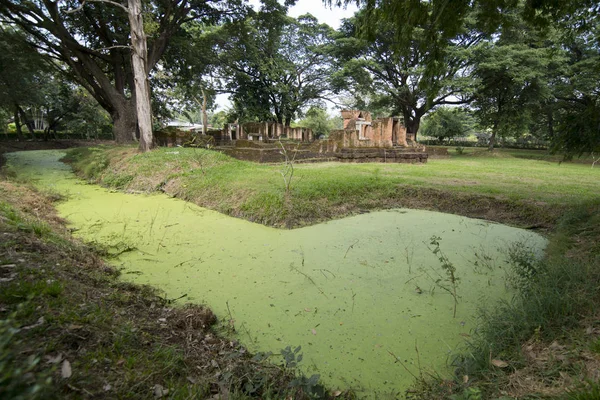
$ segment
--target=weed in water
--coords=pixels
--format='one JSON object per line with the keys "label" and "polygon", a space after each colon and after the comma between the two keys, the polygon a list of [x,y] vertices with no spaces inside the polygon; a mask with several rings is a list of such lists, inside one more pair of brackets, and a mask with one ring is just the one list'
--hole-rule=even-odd
{"label": "weed in water", "polygon": [[531,284],[536,274],[541,273],[543,266],[534,252],[533,249],[523,242],[514,242],[507,248],[506,252],[512,272],[508,277],[508,281],[513,284],[514,287],[522,291],[526,291]]}
{"label": "weed in water", "polygon": [[289,387],[295,390],[299,390],[310,398],[326,398],[327,391],[323,386],[319,384],[320,375],[317,374],[307,377],[297,371],[298,364],[303,360],[303,354],[299,352],[301,351],[301,345],[292,350],[291,346],[288,346],[280,351],[283,359],[283,365],[286,370],[291,370],[296,374],[296,378],[289,383]]}
{"label": "weed in water", "polygon": [[411,243],[405,245],[405,257],[408,267],[408,271],[410,275],[412,272],[412,266],[414,254],[414,242],[413,244],[411,240]]}
{"label": "weed in water", "polygon": [[444,283],[441,279],[435,281],[436,285],[447,292],[452,295],[454,302],[453,315],[454,319],[456,317],[457,307],[459,297],[457,291],[458,279],[455,274],[456,270],[455,266],[451,263],[447,256],[443,253],[440,247],[440,243],[441,237],[435,236],[435,235],[430,238],[430,250],[438,259],[441,264],[442,269],[446,275],[445,281],[448,285]]}
{"label": "weed in water", "polygon": [[474,250],[474,254],[475,260],[473,263],[475,273],[484,273],[487,271],[493,271],[495,268],[495,262],[494,258],[490,256],[486,248],[482,244],[478,249]]}

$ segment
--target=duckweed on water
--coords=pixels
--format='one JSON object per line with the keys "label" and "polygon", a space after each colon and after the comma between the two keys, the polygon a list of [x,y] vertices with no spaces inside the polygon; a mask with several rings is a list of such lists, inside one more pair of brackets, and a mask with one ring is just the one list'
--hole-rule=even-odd
{"label": "duckweed on water", "polygon": [[[277,352],[287,346],[301,346],[305,357],[299,366],[308,374],[320,374],[325,384],[342,387],[351,386],[366,394],[402,392],[421,371],[444,371],[448,357],[474,329],[476,308],[512,294],[506,278],[509,271],[505,249],[516,241],[540,254],[546,241],[537,234],[506,226],[442,213],[401,209],[370,213],[294,230],[280,230],[229,217],[164,195],[145,196],[117,193],[79,181],[59,159],[63,154],[59,150],[9,154],[9,161],[19,173],[36,177],[38,186],[56,191],[67,198],[57,206],[81,238],[126,251],[111,261],[124,269],[124,279],[160,287],[170,299],[186,296],[188,300],[209,304],[222,321],[228,321],[240,340],[252,350]],[[455,300],[444,288],[447,276],[429,245],[435,235],[439,248],[455,268],[457,311],[453,318]]]}

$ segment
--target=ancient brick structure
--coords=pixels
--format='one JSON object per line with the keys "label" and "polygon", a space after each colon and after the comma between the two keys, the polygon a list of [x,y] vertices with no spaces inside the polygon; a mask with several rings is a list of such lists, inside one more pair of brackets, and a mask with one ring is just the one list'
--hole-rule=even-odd
{"label": "ancient brick structure", "polygon": [[332,131],[327,139],[315,140],[311,128],[290,128],[278,123],[268,122],[237,124],[229,124],[221,131],[210,131],[205,135],[194,137],[189,132],[185,133],[177,131],[165,133],[156,136],[158,144],[163,146],[184,145],[214,148],[236,158],[259,162],[281,162],[283,145],[288,152],[293,152],[296,161],[380,162],[387,163],[422,163],[427,162],[428,155],[425,151],[425,147],[418,144],[411,137],[407,137],[406,130],[400,118],[394,117],[380,118],[373,120],[369,112],[357,110],[342,110],[343,130]]}
{"label": "ancient brick structure", "polygon": [[263,141],[276,140],[280,138],[284,138],[306,142],[310,142],[314,139],[312,130],[310,128],[298,127],[287,127],[282,124],[273,122],[250,122],[242,124],[227,124],[223,130],[221,136],[223,140],[244,140]]}
{"label": "ancient brick structure", "polygon": [[407,140],[406,129],[402,123],[400,118],[394,117],[379,118],[373,121],[370,113],[358,110],[342,110],[343,124],[343,130],[334,131],[330,133],[330,139],[343,141],[343,147],[348,148],[362,148],[366,147],[377,148],[390,148],[398,146],[405,147],[409,147]]}

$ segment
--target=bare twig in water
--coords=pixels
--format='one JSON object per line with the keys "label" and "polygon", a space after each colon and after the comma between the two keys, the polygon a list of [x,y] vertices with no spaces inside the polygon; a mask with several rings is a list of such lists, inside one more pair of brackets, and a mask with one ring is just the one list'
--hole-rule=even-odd
{"label": "bare twig in water", "polygon": [[351,248],[352,249],[359,241],[359,239],[357,239],[353,244],[349,246],[344,256],[344,260],[345,259],[347,255]]}
{"label": "bare twig in water", "polygon": [[420,380],[421,378],[417,376],[411,371],[407,368],[407,366],[403,363],[401,359],[398,358],[395,354],[388,350],[388,353],[394,358],[396,362],[400,363],[401,366],[412,376],[417,380]]}
{"label": "bare twig in water", "polygon": [[167,299],[167,303],[172,304],[170,303],[174,303],[174,302],[183,298],[185,298],[189,295],[187,294],[188,293],[184,294],[176,298],[171,299]]}
{"label": "bare twig in water", "polygon": [[405,246],[405,255],[406,261],[408,265],[409,274],[413,273],[412,272],[411,270],[412,268],[412,262],[414,254],[414,246],[415,245],[411,244]]}
{"label": "bare twig in water", "polygon": [[325,269],[313,269],[313,271],[318,271],[322,273],[326,279],[330,279],[329,278],[325,272],[329,273],[334,278],[336,278],[335,274],[330,271],[331,270]]}
{"label": "bare twig in water", "polygon": [[351,288],[352,298],[352,313],[354,312],[355,300],[356,292],[355,294]]}
{"label": "bare twig in water", "polygon": [[419,372],[419,374],[422,378],[422,372],[420,360],[420,355],[418,347],[417,339],[415,339],[415,349],[417,356],[417,360]]}
{"label": "bare twig in water", "polygon": [[177,268],[183,265],[184,264],[189,263],[187,262],[193,261],[193,259],[189,259],[189,260],[184,261],[177,264],[173,267],[171,268]]}
{"label": "bare twig in water", "polygon": [[228,312],[229,318],[229,323],[230,327],[234,333],[236,331],[234,323],[234,319],[233,319],[231,311],[227,300],[226,303],[226,304]]}
{"label": "bare twig in water", "polygon": [[255,342],[253,338],[251,336],[249,331],[243,322],[242,325],[241,325],[244,330],[249,338],[250,342],[253,344],[255,344]]}
{"label": "bare twig in water", "polygon": [[329,297],[324,293],[322,289],[319,288],[319,287],[313,279],[312,277],[296,268],[293,263],[291,264],[290,265],[290,269],[293,271],[298,273],[302,275],[310,281],[317,289],[321,294],[327,298]]}

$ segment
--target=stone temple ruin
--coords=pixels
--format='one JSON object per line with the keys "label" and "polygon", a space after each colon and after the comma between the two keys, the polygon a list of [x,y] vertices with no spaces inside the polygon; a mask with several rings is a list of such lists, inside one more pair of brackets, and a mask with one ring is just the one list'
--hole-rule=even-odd
{"label": "stone temple ruin", "polygon": [[[235,158],[259,162],[281,162],[283,158],[281,145],[285,147],[286,151],[293,152],[296,161],[310,162],[329,161],[355,162],[410,163],[426,163],[428,157],[425,147],[416,143],[414,135],[407,133],[401,118],[397,117],[378,118],[373,120],[369,112],[357,110],[342,110],[343,129],[331,131],[327,139],[315,139],[311,129],[300,127],[287,127],[282,124],[271,122],[257,122],[241,124],[228,124],[224,129],[209,131],[202,143],[206,143],[216,150],[221,151]],[[185,145],[193,141],[190,132],[173,132],[165,134],[156,134],[157,144],[163,146]]]}
{"label": "stone temple ruin", "polygon": [[270,122],[252,122],[243,124],[227,124],[225,128],[219,133],[221,133],[219,140],[223,141],[244,140],[260,141],[267,142],[270,140],[276,140],[280,138],[285,138],[305,142],[311,142],[314,140],[311,128],[295,127],[287,127],[280,123]]}

